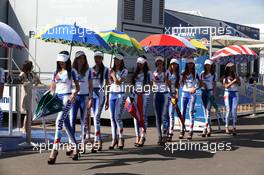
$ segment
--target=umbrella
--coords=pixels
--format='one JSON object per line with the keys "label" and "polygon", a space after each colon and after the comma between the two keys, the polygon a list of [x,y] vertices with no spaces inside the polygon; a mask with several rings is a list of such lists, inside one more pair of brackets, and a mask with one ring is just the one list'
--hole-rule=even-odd
{"label": "umbrella", "polygon": [[110,30],[108,31],[99,32],[99,35],[110,45],[112,49],[110,53],[113,54],[119,52],[123,53],[123,54],[132,56],[137,55],[144,51],[138,41],[134,38],[131,37],[125,33],[117,30]]}
{"label": "umbrella", "polygon": [[72,46],[76,46],[87,47],[91,49],[92,50],[100,50],[104,52],[111,49],[107,43],[96,33],[86,28],[80,27],[75,24],[73,25],[58,25],[54,27],[48,29],[47,31],[36,36],[36,38],[40,39],[46,42],[51,42],[65,44],[70,45],[70,53],[72,49]]}
{"label": "umbrella", "polygon": [[[12,84],[11,86],[12,78],[12,49],[15,48],[20,48],[18,49],[26,48],[25,44],[24,43],[20,37],[16,32],[14,29],[13,29],[8,25],[4,23],[0,22],[0,47],[8,48],[9,50],[8,69],[9,90],[9,94],[10,104],[12,104],[13,94],[11,88],[12,90]],[[12,135],[13,125],[13,112],[12,105],[9,105],[9,130],[9,135]]]}
{"label": "umbrella", "polygon": [[181,37],[163,34],[153,34],[155,35],[151,35],[141,41],[140,44],[144,47],[146,51],[151,53],[156,56],[161,55],[162,55],[166,58],[169,58],[177,55],[181,58],[184,54],[184,57],[188,57],[193,54],[193,53],[196,49],[193,47],[189,41]]}
{"label": "umbrella", "polygon": [[20,37],[15,31],[14,29],[13,29],[8,25],[4,23],[0,22],[0,47],[11,48],[19,48],[21,49],[25,47],[25,45],[21,38]]}
{"label": "umbrella", "polygon": [[243,45],[240,46],[236,45],[232,45],[227,47],[226,47],[215,52],[211,60],[218,62],[220,64],[227,64],[228,62],[232,62],[236,64],[245,63],[249,62],[257,58],[258,57],[256,53],[251,49]]}
{"label": "umbrella", "polygon": [[[135,99],[135,95],[133,93],[129,98],[128,96],[125,103],[125,107],[130,115],[137,120],[140,126],[140,127],[144,128],[144,124],[143,107],[143,102],[142,95],[138,94],[137,97],[137,99]],[[136,105],[135,102],[135,101],[137,101]]]}
{"label": "umbrella", "polygon": [[57,113],[58,112],[62,111],[64,107],[62,100],[55,94],[53,95],[50,94],[50,91],[47,91],[42,97],[39,102],[36,109],[35,114],[33,118],[33,121],[42,117]]}
{"label": "umbrella", "polygon": [[208,48],[201,42],[195,39],[189,38],[187,38],[190,42],[196,49],[197,50],[196,52],[197,56],[201,56],[207,54],[208,52]]}

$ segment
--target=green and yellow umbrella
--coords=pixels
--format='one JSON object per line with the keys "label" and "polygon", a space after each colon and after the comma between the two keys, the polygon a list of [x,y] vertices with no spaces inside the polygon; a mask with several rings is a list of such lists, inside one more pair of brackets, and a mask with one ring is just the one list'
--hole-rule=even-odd
{"label": "green and yellow umbrella", "polygon": [[123,53],[125,55],[134,56],[138,55],[143,52],[143,49],[139,43],[135,38],[130,37],[125,33],[120,31],[114,30],[108,30],[110,31],[99,32],[99,35],[109,44],[112,49],[111,54],[113,54],[119,52]]}
{"label": "green and yellow umbrella", "polygon": [[202,42],[195,39],[189,38],[188,39],[190,42],[197,50],[196,52],[198,56],[200,56],[208,54],[208,49]]}

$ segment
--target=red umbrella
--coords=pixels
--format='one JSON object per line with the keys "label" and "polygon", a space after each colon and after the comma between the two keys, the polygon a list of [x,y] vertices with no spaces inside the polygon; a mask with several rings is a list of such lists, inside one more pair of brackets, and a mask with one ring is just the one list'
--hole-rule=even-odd
{"label": "red umbrella", "polygon": [[191,46],[193,45],[190,43],[185,43],[188,42],[188,41],[184,39],[181,39],[181,37],[176,37],[171,35],[161,34],[155,34],[147,37],[140,42],[141,46],[143,46],[147,52],[149,52],[155,55],[155,56],[160,55],[164,56],[166,58],[170,56],[174,56],[179,54],[184,55],[187,57],[186,53],[191,54],[195,51],[195,48]]}
{"label": "red umbrella", "polygon": [[232,45],[227,47],[226,47],[215,52],[211,60],[216,61],[221,64],[225,64],[229,62],[240,63],[245,63],[253,60],[257,58],[257,54],[251,49],[243,45],[240,46],[236,45]]}

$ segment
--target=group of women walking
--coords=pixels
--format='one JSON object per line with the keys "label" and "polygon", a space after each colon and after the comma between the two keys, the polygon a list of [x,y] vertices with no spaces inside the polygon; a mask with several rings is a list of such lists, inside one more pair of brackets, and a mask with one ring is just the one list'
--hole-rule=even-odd
{"label": "group of women walking", "polygon": [[[94,130],[94,139],[92,152],[94,152],[102,150],[102,141],[100,127],[100,118],[103,108],[110,111],[110,115],[112,136],[112,141],[109,147],[110,150],[117,148],[124,149],[125,142],[122,115],[127,97],[127,90],[125,82],[129,82],[135,88],[130,92],[135,100],[133,103],[137,106],[141,106],[141,112],[142,121],[134,118],[135,134],[136,138],[135,147],[143,147],[146,140],[146,136],[148,125],[148,112],[151,92],[153,95],[153,103],[156,120],[157,134],[158,145],[162,145],[172,140],[176,113],[180,117],[182,122],[179,137],[182,140],[185,136],[185,119],[188,111],[190,122],[190,128],[186,139],[192,139],[194,122],[194,113],[197,93],[197,89],[201,89],[203,106],[206,122],[202,136],[211,136],[211,108],[216,86],[216,76],[213,62],[207,59],[204,64],[204,70],[200,75],[196,75],[194,59],[188,59],[183,73],[180,73],[180,65],[177,59],[171,59],[167,70],[165,67],[165,61],[163,57],[159,56],[155,59],[155,68],[154,73],[150,71],[146,57],[142,56],[137,59],[136,63],[137,65],[131,79],[128,80],[128,71],[125,66],[123,54],[116,54],[114,57],[114,64],[111,69],[104,66],[103,62],[104,54],[98,50],[94,54],[94,58],[95,66],[89,67],[85,53],[81,51],[77,51],[72,65],[68,51],[61,51],[57,57],[57,68],[53,75],[50,90],[51,94],[55,93],[63,102],[65,109],[58,114],[56,121],[56,127],[54,145],[48,161],[49,164],[54,164],[58,153],[63,124],[69,139],[69,144],[73,145],[67,150],[66,154],[74,160],[78,160],[79,156],[79,150],[75,136],[75,125],[78,109],[80,113],[82,140],[81,140],[83,146],[90,137],[89,119],[91,114],[93,116]],[[226,133],[231,133],[228,127],[229,123],[229,115],[232,114],[233,120],[233,132],[234,136],[236,132],[236,126],[235,126],[238,97],[237,87],[240,83],[240,79],[235,73],[234,64],[230,63],[226,65],[223,83],[225,90],[224,99],[226,107]],[[180,111],[177,103],[180,95]],[[182,89],[179,95],[180,88]]]}

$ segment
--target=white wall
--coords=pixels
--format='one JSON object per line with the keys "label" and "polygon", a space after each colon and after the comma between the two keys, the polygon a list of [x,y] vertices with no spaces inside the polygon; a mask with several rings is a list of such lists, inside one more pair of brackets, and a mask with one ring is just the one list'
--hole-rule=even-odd
{"label": "white wall", "polygon": [[[101,1],[95,0],[22,0],[10,0],[11,6],[15,14],[10,14],[10,18],[9,23],[17,30],[24,39],[28,45],[30,53],[35,57],[38,64],[41,68],[41,72],[53,72],[55,68],[55,59],[58,52],[62,50],[69,50],[69,46],[59,44],[47,43],[40,40],[36,40],[35,38],[29,38],[29,31],[33,31],[37,33],[45,28],[49,26],[54,26],[60,24],[72,24],[77,23],[77,25],[97,31],[107,30],[116,28],[117,22],[117,0],[105,0]],[[73,48],[72,55],[78,50],[84,50],[87,54],[89,58],[91,58],[92,54],[87,48]],[[16,51],[15,55],[16,59],[21,65],[26,58],[21,58],[21,51]],[[89,63],[93,64],[92,60],[89,59]],[[44,77],[50,76],[47,73]],[[18,20],[19,25],[16,24]]]}

